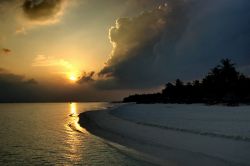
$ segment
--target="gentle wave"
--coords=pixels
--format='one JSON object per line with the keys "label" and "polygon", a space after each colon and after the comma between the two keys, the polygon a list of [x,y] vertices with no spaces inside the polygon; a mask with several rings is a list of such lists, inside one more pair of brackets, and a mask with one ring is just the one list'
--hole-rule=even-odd
{"label": "gentle wave", "polygon": [[[207,136],[217,137],[229,139],[238,140],[243,141],[250,142],[250,137],[248,137],[237,135],[228,135],[219,133],[207,132],[200,131],[191,129],[179,128],[167,126],[163,126],[154,124],[151,124],[139,122],[134,122],[135,123],[141,125],[153,127],[155,127],[168,130],[183,132],[195,134]],[[132,122],[134,121],[132,121],[127,119],[125,119],[131,122]]]}
{"label": "gentle wave", "polygon": [[176,127],[165,125],[164,126],[162,125],[149,123],[132,120],[124,117],[119,116],[116,111],[120,109],[118,108],[122,106],[125,107],[127,107],[133,104],[126,104],[124,105],[120,105],[120,106],[115,108],[111,110],[109,110],[109,113],[118,118],[134,123],[141,125],[153,127],[156,127],[162,129],[174,131],[189,133],[194,134],[206,136],[216,137],[221,138],[230,139],[240,141],[250,142],[250,137],[246,136],[238,135],[233,135],[221,133],[218,133],[205,131],[189,128],[184,128]]}

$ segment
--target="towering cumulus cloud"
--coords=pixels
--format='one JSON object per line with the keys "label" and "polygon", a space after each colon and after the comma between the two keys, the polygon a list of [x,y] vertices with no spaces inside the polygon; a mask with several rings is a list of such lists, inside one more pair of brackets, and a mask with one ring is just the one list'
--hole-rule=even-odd
{"label": "towering cumulus cloud", "polygon": [[49,20],[54,19],[60,15],[63,9],[63,6],[66,1],[64,0],[25,0],[22,6],[23,11],[26,17],[32,21],[45,21]]}
{"label": "towering cumulus cloud", "polygon": [[208,1],[200,0],[168,0],[166,4],[150,11],[146,11],[138,16],[131,18],[121,18],[116,21],[116,25],[110,29],[109,35],[113,48],[110,58],[103,69],[98,74],[103,78],[99,85],[104,87],[111,86],[117,88],[127,88],[150,87],[159,85],[177,78],[186,79],[198,79],[204,74],[222,58],[230,58],[239,65],[249,65],[250,61],[249,52],[250,54],[250,26],[249,22],[250,18],[250,1],[242,0],[212,0]]}
{"label": "towering cumulus cloud", "polygon": [[[105,67],[100,71],[99,75],[105,78],[108,78],[109,82],[113,82],[111,86],[117,86],[113,83],[115,82],[123,88],[130,87],[134,88],[138,86],[151,86],[153,82],[149,79],[158,79],[153,75],[157,74],[154,67],[154,63],[157,58],[156,45],[160,42],[163,37],[164,33],[170,34],[167,37],[169,41],[175,42],[182,32],[185,25],[186,19],[183,8],[181,3],[170,3],[168,4],[164,4],[155,9],[150,11],[146,11],[138,16],[133,18],[121,18],[116,21],[116,25],[110,29],[109,36],[110,40],[113,45],[113,50],[110,58],[107,62]],[[179,10],[177,12],[173,10]]]}

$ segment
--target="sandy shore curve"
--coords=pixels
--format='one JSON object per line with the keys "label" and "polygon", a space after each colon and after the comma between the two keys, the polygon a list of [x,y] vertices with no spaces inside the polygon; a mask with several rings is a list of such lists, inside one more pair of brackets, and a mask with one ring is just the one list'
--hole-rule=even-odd
{"label": "sandy shore curve", "polygon": [[93,134],[112,142],[128,147],[152,157],[153,163],[160,165],[168,165],[172,166],[176,165],[181,166],[192,165],[196,166],[201,165],[205,166],[216,165],[220,166],[237,165],[250,165],[250,161],[248,157],[250,156],[250,143],[242,141],[208,136],[185,132],[170,130],[153,126],[144,125],[117,117],[113,113],[121,108],[127,107],[129,109],[125,104],[119,107],[112,109],[84,112],[79,115],[79,124]]}

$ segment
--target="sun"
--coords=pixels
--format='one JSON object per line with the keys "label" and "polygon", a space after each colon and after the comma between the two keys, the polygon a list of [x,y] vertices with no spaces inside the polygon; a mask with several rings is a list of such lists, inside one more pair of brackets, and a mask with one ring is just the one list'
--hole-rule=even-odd
{"label": "sun", "polygon": [[77,74],[73,73],[70,73],[68,77],[69,80],[75,82],[79,79],[78,78]]}
{"label": "sun", "polygon": [[77,77],[73,75],[72,75],[68,78],[72,81],[77,81]]}

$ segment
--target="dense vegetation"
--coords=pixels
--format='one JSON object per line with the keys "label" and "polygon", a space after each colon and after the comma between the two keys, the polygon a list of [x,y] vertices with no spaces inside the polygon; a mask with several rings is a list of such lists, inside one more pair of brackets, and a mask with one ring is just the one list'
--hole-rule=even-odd
{"label": "dense vegetation", "polygon": [[149,94],[138,94],[134,95],[124,98],[123,102],[151,103],[206,103],[211,104],[226,103],[230,105],[234,105],[240,103],[250,103],[250,79],[244,75],[240,73],[235,69],[235,65],[228,59],[221,60],[221,64],[214,68],[201,80],[196,80],[192,82],[188,82],[185,84],[179,79],[176,80],[174,84],[168,82],[165,87],[161,93]]}

